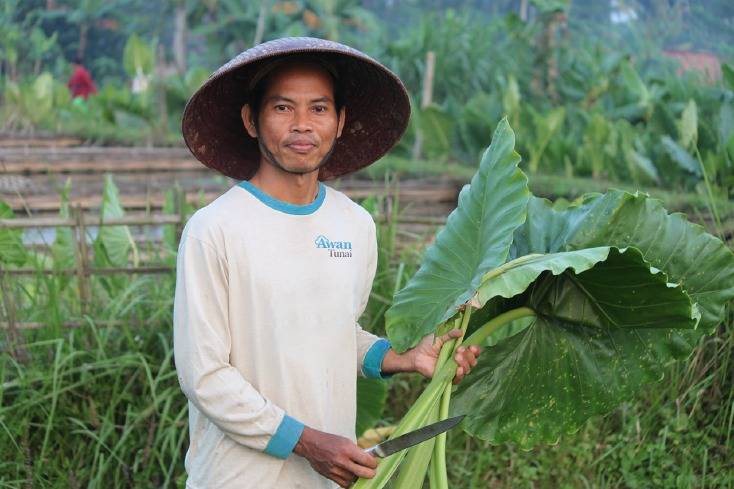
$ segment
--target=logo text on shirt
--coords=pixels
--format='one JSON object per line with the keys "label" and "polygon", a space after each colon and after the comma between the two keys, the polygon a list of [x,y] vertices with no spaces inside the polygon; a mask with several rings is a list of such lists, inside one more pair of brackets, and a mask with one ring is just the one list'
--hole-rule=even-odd
{"label": "logo text on shirt", "polygon": [[352,243],[349,241],[332,241],[324,235],[319,235],[315,240],[316,248],[329,249],[329,257],[352,257]]}

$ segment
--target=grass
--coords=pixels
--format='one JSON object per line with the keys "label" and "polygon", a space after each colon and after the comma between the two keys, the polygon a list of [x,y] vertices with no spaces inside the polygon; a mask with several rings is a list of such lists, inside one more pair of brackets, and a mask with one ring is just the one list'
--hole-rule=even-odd
{"label": "grass", "polygon": [[25,332],[24,356],[23,360],[6,353],[0,363],[0,461],[0,487],[171,487],[182,472],[181,457],[186,444],[186,406],[179,389],[173,363],[170,329],[173,275],[155,279],[148,277],[133,277],[118,296],[96,311],[101,319],[120,318],[132,324],[140,317],[159,317],[149,329],[132,326],[101,328],[88,316],[83,326],[65,333],[55,333],[53,329]]}
{"label": "grass", "polygon": [[[7,341],[0,362],[0,488],[155,488],[184,487],[183,459],[188,442],[186,401],[178,386],[172,358],[171,318],[174,276],[169,274],[92,283],[97,298],[82,327],[65,332],[56,327],[22,333],[22,355],[11,355]],[[734,488],[734,318],[731,314],[715,335],[705,338],[687,361],[670,364],[662,381],[647,387],[636,402],[626,403],[607,416],[590,419],[580,431],[563,437],[557,445],[522,451],[510,445],[492,446],[454,431],[448,436],[448,467],[451,487],[466,489],[493,488]],[[419,250],[397,246],[395,223],[379,226],[380,259],[372,296],[362,323],[379,334],[384,334],[383,316],[392,295],[414,271],[419,260]],[[21,320],[49,320],[53,325],[77,313],[76,278],[34,277],[13,281],[12,288]],[[426,382],[414,375],[398,375],[390,382],[388,400],[383,417],[386,424],[397,422],[419,394]],[[385,210],[383,203],[375,198],[364,203],[375,215]],[[96,323],[110,319],[124,320],[126,326],[102,328]],[[135,326],[148,319],[147,326]]]}

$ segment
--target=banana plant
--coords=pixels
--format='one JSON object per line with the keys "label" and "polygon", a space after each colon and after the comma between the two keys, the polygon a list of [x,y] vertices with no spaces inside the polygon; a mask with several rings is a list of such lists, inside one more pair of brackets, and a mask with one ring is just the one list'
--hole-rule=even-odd
{"label": "banana plant", "polygon": [[[564,434],[573,433],[591,416],[603,415],[634,395],[647,383],[661,380],[667,363],[685,357],[703,335],[712,331],[723,318],[726,303],[734,296],[734,256],[725,244],[679,214],[669,214],[659,202],[642,194],[619,191],[584,196],[573,203],[554,203],[531,196],[514,147],[514,134],[505,118],[500,122],[472,180],[460,193],[458,205],[425,254],[420,269],[396,296],[386,315],[386,330],[395,350],[405,351],[426,335],[458,327],[466,332],[461,342],[444,345],[432,380],[398,425],[393,437],[450,415],[466,414],[462,427],[469,434],[495,444],[509,442],[526,449],[542,443],[556,443]],[[382,460],[373,479],[357,481],[356,488],[383,488],[404,460],[394,488],[421,488],[427,472],[432,489],[448,488],[444,436]],[[461,345],[483,345],[486,350],[471,373],[453,393],[451,382],[457,368],[451,355]]]}
{"label": "banana plant", "polygon": [[155,55],[154,48],[143,40],[136,34],[132,34],[128,39],[125,45],[123,53],[123,66],[129,77],[144,76],[150,76],[153,72],[155,64]]}

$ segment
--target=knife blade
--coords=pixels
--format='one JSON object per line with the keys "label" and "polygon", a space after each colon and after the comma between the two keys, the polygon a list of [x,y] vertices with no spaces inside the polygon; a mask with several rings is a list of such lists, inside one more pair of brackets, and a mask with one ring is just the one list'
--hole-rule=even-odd
{"label": "knife blade", "polygon": [[461,415],[427,425],[423,427],[400,436],[378,444],[365,450],[365,452],[377,457],[384,458],[399,451],[413,446],[436,436],[451,429],[460,423],[466,415]]}

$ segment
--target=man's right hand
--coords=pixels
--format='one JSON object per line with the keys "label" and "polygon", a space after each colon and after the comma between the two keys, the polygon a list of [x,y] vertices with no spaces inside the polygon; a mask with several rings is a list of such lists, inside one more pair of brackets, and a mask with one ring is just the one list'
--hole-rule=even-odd
{"label": "man's right hand", "polygon": [[342,487],[347,488],[354,482],[357,477],[364,478],[374,478],[378,460],[373,456],[366,453],[353,442],[347,438],[323,432],[305,427],[293,452],[307,459],[312,467],[323,476],[336,482]]}

